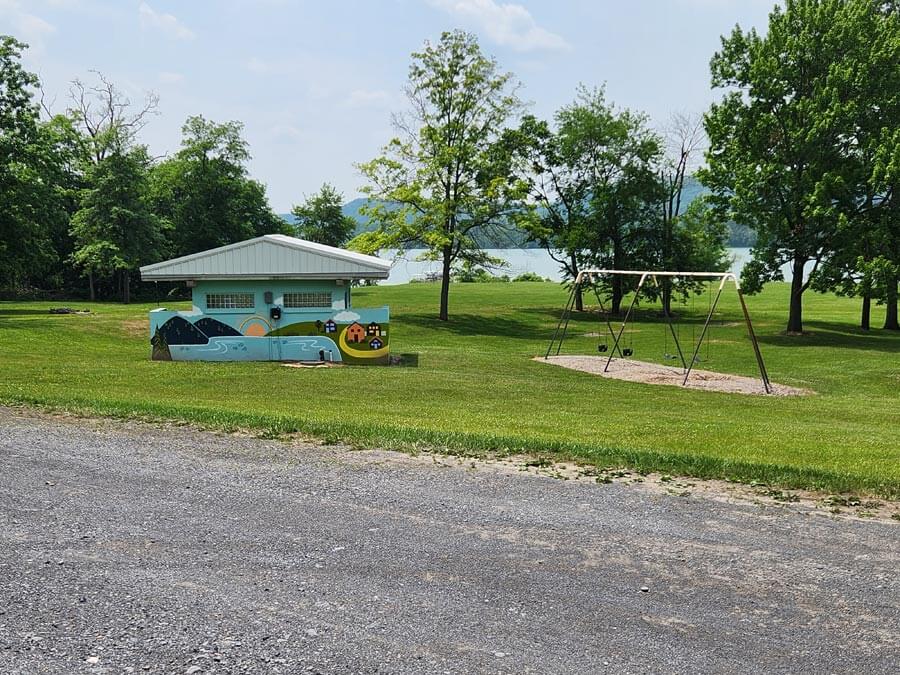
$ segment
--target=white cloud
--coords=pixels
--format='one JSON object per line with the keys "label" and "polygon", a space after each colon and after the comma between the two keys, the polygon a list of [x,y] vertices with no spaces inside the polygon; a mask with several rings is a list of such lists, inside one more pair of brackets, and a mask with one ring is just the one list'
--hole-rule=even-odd
{"label": "white cloud", "polygon": [[370,108],[368,107],[383,108],[390,107],[392,101],[392,97],[388,92],[381,90],[356,89],[351,91],[346,100],[346,104],[350,107],[355,108]]}
{"label": "white cloud", "polygon": [[147,28],[158,30],[169,37],[181,40],[187,40],[195,38],[195,34],[172,14],[162,13],[157,12],[145,2],[142,2],[138,8],[141,26],[146,29]]}
{"label": "white cloud", "polygon": [[185,76],[181,73],[164,71],[159,73],[158,78],[160,83],[165,84],[180,84],[184,82]]}
{"label": "white cloud", "polygon": [[538,26],[530,12],[520,4],[498,2],[494,0],[429,0],[431,5],[459,17],[483,31],[489,39],[500,45],[524,52],[544,49],[553,50],[569,49],[570,46],[563,37]]}
{"label": "white cloud", "polygon": [[272,138],[276,140],[287,141],[297,141],[302,140],[303,135],[300,129],[290,124],[276,124],[269,128],[269,133]]}
{"label": "white cloud", "polygon": [[360,320],[360,315],[353,312],[347,311],[343,311],[333,316],[333,320],[337,322],[352,322]]}
{"label": "white cloud", "polygon": [[56,32],[56,27],[42,18],[23,9],[21,3],[16,0],[0,0],[0,20],[4,20],[12,26],[14,36],[30,45],[32,52],[39,52],[43,50],[44,38]]}

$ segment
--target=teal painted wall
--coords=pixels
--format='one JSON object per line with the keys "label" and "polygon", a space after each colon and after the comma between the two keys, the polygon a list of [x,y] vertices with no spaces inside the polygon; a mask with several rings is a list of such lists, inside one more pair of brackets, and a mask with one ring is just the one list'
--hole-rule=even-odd
{"label": "teal painted wall", "polygon": [[[321,360],[361,364],[387,363],[389,353],[390,317],[388,307],[353,310],[350,306],[350,286],[327,280],[288,280],[258,281],[223,280],[219,281],[199,281],[192,291],[193,309],[187,313],[158,309],[150,312],[150,330],[153,358],[163,360],[277,360],[294,361]],[[255,304],[254,308],[207,309],[207,294],[252,293]],[[288,308],[283,307],[283,295],[292,292],[311,292],[328,293],[332,304],[326,307]],[[283,311],[278,320],[270,315],[275,306]],[[265,303],[265,292],[273,293],[272,303]]]}

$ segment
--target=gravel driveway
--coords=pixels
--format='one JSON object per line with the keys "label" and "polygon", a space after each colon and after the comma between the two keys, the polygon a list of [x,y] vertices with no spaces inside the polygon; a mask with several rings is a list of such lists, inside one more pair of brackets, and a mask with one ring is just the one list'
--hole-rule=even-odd
{"label": "gravel driveway", "polygon": [[832,519],[781,507],[695,496],[679,497],[635,485],[556,480],[476,465],[330,447],[296,445],[142,424],[52,418],[0,408],[0,671],[5,673],[408,672],[424,673],[771,672],[896,672],[900,658],[900,527],[892,523]]}

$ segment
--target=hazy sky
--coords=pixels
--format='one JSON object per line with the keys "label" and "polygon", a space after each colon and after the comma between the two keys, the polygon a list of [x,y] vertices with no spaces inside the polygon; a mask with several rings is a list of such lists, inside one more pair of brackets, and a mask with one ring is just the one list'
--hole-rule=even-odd
{"label": "hazy sky", "polygon": [[59,111],[65,109],[68,84],[74,78],[91,81],[90,69],[101,71],[137,101],[147,89],[159,93],[161,114],[150,122],[141,139],[158,155],[178,150],[181,124],[188,115],[201,114],[216,121],[241,120],[252,151],[251,174],[267,184],[272,208],[282,213],[328,180],[353,199],[363,181],[353,164],[374,157],[391,135],[390,112],[405,109],[402,91],[411,52],[446,29],[462,28],[477,33],[484,49],[523,82],[522,97],[533,103],[532,112],[544,117],[573,99],[577,84],[606,85],[609,98],[621,106],[643,110],[660,124],[674,111],[703,111],[714,96],[709,89],[708,63],[722,36],[735,25],[763,27],[774,0],[319,0],[0,0],[0,30],[31,44],[25,64],[41,76],[48,97]]}

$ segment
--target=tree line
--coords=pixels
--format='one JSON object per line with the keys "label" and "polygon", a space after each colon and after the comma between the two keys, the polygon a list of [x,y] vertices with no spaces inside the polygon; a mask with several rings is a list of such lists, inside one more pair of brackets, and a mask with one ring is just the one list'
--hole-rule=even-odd
{"label": "tree line", "polygon": [[[789,0],[772,10],[766,35],[735,28],[711,59],[711,86],[724,94],[699,120],[679,115],[664,135],[652,129],[645,115],[610,105],[602,88],[580,87],[573,102],[545,121],[526,114],[513,76],[482,52],[474,35],[451,31],[413,55],[406,90],[410,109],[394,119],[397,133],[378,158],[360,165],[372,201],[366,212],[379,228],[356,238],[354,245],[366,251],[424,244],[443,270],[439,317],[448,319],[450,271],[455,263],[490,265],[483,241],[494,229],[513,221],[546,247],[569,279],[588,266],[624,269],[722,270],[728,263],[723,246],[725,223],[733,221],[756,231],[751,261],[741,273],[744,290],[757,293],[767,281],[782,280],[786,264],[792,273],[787,332],[803,332],[802,298],[809,288],[862,298],[861,327],[868,329],[872,302],[887,305],[885,328],[899,330],[897,311],[900,248],[900,4],[894,0]],[[695,174],[712,194],[683,208],[683,187],[699,154],[704,161]],[[685,282],[655,290],[668,308],[673,295],[684,296],[698,289]],[[617,276],[605,290],[617,313],[629,282]]]}
{"label": "tree line", "polygon": [[[376,158],[358,165],[369,201],[363,212],[374,229],[354,237],[348,245],[364,252],[421,247],[442,269],[439,318],[448,319],[451,272],[456,268],[477,269],[500,264],[485,251],[515,228],[548,250],[569,280],[588,267],[719,271],[727,269],[726,223],[738,223],[756,233],[751,259],[742,272],[742,287],[752,294],[792,269],[787,332],[803,332],[803,295],[810,289],[861,297],[860,326],[868,329],[872,304],[887,306],[885,328],[900,330],[897,314],[900,246],[900,4],[897,0],[789,0],[772,10],[765,35],[735,27],[710,61],[711,86],[723,95],[704,115],[675,115],[663,129],[654,128],[646,114],[613,105],[602,87],[583,86],[547,121],[530,114],[519,94],[519,81],[483,52],[474,35],[452,30],[412,55],[406,89],[409,108],[393,117],[396,134]],[[91,296],[117,294],[127,301],[136,267],[165,257],[183,255],[269,232],[288,232],[336,246],[347,244],[356,224],[341,212],[342,196],[328,184],[293,210],[298,225],[289,226],[271,212],[263,186],[247,174],[249,151],[239,122],[215,123],[198,115],[185,121],[181,149],[171,157],[155,158],[138,141],[139,132],[156,112],[155,96],[135,106],[99,73],[94,86],[73,82],[68,109],[53,115],[36,95],[40,82],[20,65],[23,44],[7,36],[0,43],[0,286],[16,289],[35,287],[71,290],[86,285]],[[701,289],[694,281],[676,280],[649,290],[667,307]],[[600,288],[616,313],[635,282],[618,276]],[[686,205],[685,181],[696,176],[711,193]]]}
{"label": "tree line", "polygon": [[288,225],[271,211],[263,185],[248,176],[249,150],[239,122],[216,123],[199,115],[188,118],[182,129],[181,149],[170,157],[154,158],[138,140],[139,133],[157,111],[158,100],[151,93],[141,104],[134,104],[101,73],[92,73],[95,84],[73,81],[66,110],[55,114],[37,95],[40,84],[37,77],[23,68],[20,55],[27,46],[10,36],[0,37],[0,204],[0,286],[18,294],[36,289],[73,293],[86,286],[89,297],[118,297],[127,302],[139,266],[269,233],[288,233]]}

